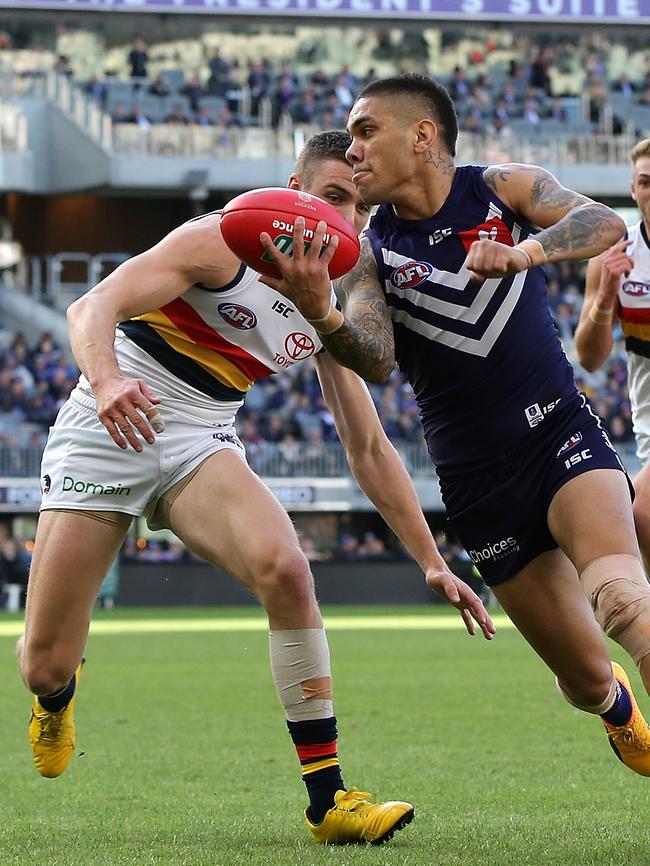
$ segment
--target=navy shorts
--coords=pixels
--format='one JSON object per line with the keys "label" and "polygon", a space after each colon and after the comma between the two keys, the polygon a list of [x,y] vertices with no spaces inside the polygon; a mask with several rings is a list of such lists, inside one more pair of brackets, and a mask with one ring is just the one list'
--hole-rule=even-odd
{"label": "navy shorts", "polygon": [[[554,495],[568,481],[588,471],[605,468],[626,471],[599,420],[581,394],[567,409],[535,428],[535,435],[511,449],[507,449],[488,464],[472,470],[441,474],[441,490],[449,520],[458,538],[487,584],[496,585],[509,579],[540,554],[558,547],[548,527],[547,514]],[[633,488],[628,479],[632,497]]]}

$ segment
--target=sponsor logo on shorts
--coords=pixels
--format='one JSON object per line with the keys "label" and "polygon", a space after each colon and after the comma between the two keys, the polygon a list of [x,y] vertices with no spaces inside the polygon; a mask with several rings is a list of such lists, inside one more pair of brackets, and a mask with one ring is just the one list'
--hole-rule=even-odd
{"label": "sponsor logo on shorts", "polygon": [[219,305],[217,309],[222,319],[235,328],[241,330],[249,330],[257,327],[257,318],[253,311],[244,306],[230,302],[226,302]]}
{"label": "sponsor logo on shorts", "polygon": [[472,549],[468,551],[470,558],[475,565],[486,561],[498,561],[506,558],[519,550],[519,543],[514,537],[511,536],[494,542],[489,542],[482,550],[476,550]]}
{"label": "sponsor logo on shorts", "polygon": [[63,492],[67,492],[84,493],[92,495],[107,496],[129,496],[131,493],[131,487],[122,486],[120,482],[109,484],[105,484],[93,481],[78,479],[65,475],[63,479],[63,484],[62,488]]}
{"label": "sponsor logo on shorts", "polygon": [[49,494],[51,487],[51,477],[49,474],[45,474],[41,480],[41,491],[43,495]]}
{"label": "sponsor logo on shorts", "polygon": [[543,421],[546,415],[553,411],[558,405],[562,398],[559,398],[543,406],[538,403],[533,404],[524,410],[528,424],[532,429]]}
{"label": "sponsor logo on shorts", "polygon": [[222,442],[227,442],[235,444],[239,444],[235,436],[231,434],[223,432],[222,432],[212,434],[212,439]]}
{"label": "sponsor logo on shorts", "polygon": [[584,461],[589,460],[593,458],[591,451],[587,448],[573,454],[571,456],[564,460],[564,464],[567,469],[570,469],[574,466]]}
{"label": "sponsor logo on shorts", "polygon": [[576,432],[565,442],[559,450],[556,456],[559,457],[573,448],[581,442],[583,437],[581,432]]}
{"label": "sponsor logo on shorts", "polygon": [[624,293],[632,297],[645,297],[650,295],[650,285],[644,282],[636,281],[625,281],[622,286],[622,289]]}
{"label": "sponsor logo on shorts", "polygon": [[410,261],[403,264],[394,270],[389,281],[397,288],[412,288],[424,282],[433,272],[433,268],[428,262]]}

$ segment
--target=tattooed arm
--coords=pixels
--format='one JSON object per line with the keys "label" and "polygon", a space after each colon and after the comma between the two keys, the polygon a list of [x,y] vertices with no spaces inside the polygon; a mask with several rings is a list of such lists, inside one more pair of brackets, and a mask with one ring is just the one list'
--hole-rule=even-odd
{"label": "tattooed arm", "polygon": [[625,224],[610,208],[562,186],[549,172],[536,166],[517,164],[506,164],[487,168],[483,175],[484,181],[509,208],[526,222],[543,230],[513,247],[483,239],[473,244],[468,255],[467,266],[476,278],[482,279],[516,273],[547,261],[591,258],[612,246],[625,233]]}
{"label": "tattooed arm", "polygon": [[387,380],[395,365],[395,354],[393,330],[386,303],[380,284],[376,266],[370,243],[366,238],[361,238],[361,256],[353,269],[333,284],[345,318],[341,325],[332,334],[321,334],[321,340],[331,356],[341,364],[352,369],[367,381],[382,383]]}
{"label": "tattooed arm", "polygon": [[587,197],[564,187],[546,170],[535,166],[515,164],[507,164],[490,167],[484,173],[484,181],[515,213],[524,217],[528,223],[544,229],[534,237],[542,246],[549,262],[568,259],[586,259],[605,251],[624,235],[625,223],[610,208]]}

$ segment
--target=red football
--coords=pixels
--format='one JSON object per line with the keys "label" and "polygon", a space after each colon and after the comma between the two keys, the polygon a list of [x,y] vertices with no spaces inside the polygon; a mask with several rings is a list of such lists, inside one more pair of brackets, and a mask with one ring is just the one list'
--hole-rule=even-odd
{"label": "red football", "polygon": [[332,234],[339,236],[339,245],[329,266],[330,278],[336,278],[346,273],[356,264],[360,251],[359,240],[354,228],[327,202],[310,194],[298,190],[271,187],[258,189],[241,194],[228,203],[222,211],[221,229],[224,240],[235,255],[255,271],[271,277],[279,277],[280,273],[268,256],[259,239],[261,231],[268,233],[276,247],[283,253],[292,255],[294,219],[298,216],[305,217],[305,242],[309,243],[318,222],[322,220],[327,223],[328,229],[323,246],[327,245]]}

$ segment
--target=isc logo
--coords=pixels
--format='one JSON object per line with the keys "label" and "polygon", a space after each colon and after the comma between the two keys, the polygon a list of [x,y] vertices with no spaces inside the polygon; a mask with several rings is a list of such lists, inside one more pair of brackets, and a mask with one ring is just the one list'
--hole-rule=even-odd
{"label": "isc logo", "polygon": [[228,324],[240,330],[247,330],[255,328],[257,324],[257,319],[254,313],[249,309],[241,305],[232,303],[222,303],[217,308],[220,315]]}
{"label": "isc logo", "polygon": [[569,469],[581,462],[587,460],[591,459],[593,455],[591,454],[590,449],[584,449],[581,451],[575,453],[566,459],[564,460],[564,464],[567,469]]}
{"label": "isc logo", "polygon": [[428,278],[432,274],[433,270],[432,266],[428,263],[411,261],[403,264],[394,271],[391,277],[391,282],[398,288],[408,288],[417,286]]}

